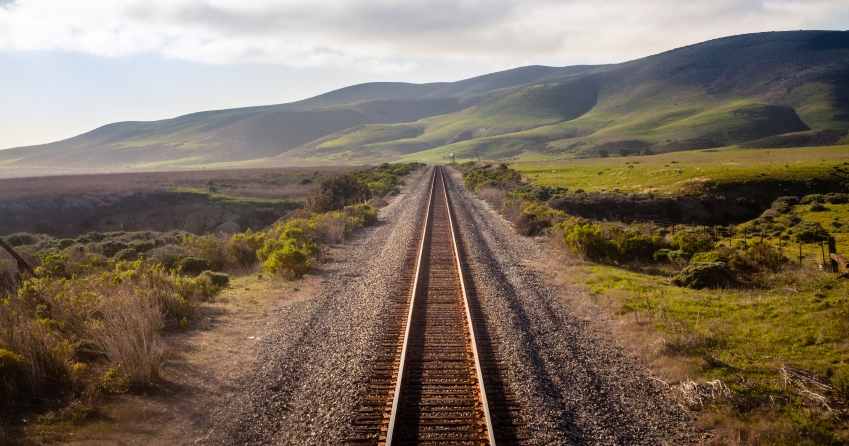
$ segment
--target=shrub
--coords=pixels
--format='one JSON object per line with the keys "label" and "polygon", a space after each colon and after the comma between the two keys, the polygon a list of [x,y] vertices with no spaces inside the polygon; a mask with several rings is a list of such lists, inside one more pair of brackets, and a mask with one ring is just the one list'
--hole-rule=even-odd
{"label": "shrub", "polygon": [[755,276],[763,271],[763,267],[746,251],[740,250],[734,250],[729,257],[728,265],[732,272],[745,281],[750,281],[754,280]]}
{"label": "shrub", "polygon": [[730,256],[727,250],[713,250],[708,252],[698,253],[692,256],[691,261],[695,263],[707,263],[722,262],[727,264],[730,260]]}
{"label": "shrub", "polygon": [[582,259],[597,260],[601,261],[608,260],[615,260],[618,256],[618,247],[615,242],[605,239],[600,225],[583,219],[571,219],[560,224],[560,227],[563,232],[564,240],[574,254],[578,256]]}
{"label": "shrub", "polygon": [[205,259],[210,266],[204,269],[211,269],[216,271],[220,271],[231,265],[236,265],[236,261],[230,248],[229,241],[212,234],[209,234],[201,236],[189,235],[184,238],[181,245],[193,253],[197,257]]}
{"label": "shrub", "polygon": [[216,272],[210,270],[206,270],[200,275],[207,278],[208,278],[214,287],[215,286],[221,288],[228,286],[230,278],[228,274]]}
{"label": "shrub", "polygon": [[178,271],[186,274],[197,275],[202,273],[203,271],[211,269],[210,262],[202,258],[191,256],[181,257],[175,264],[175,267]]}
{"label": "shrub", "polygon": [[206,301],[218,292],[220,288],[213,285],[211,277],[207,275],[201,274],[194,278],[178,277],[174,278],[174,286],[178,297],[175,308],[170,312],[176,320],[180,320],[189,316],[194,316],[198,302]]}
{"label": "shrub", "polygon": [[364,194],[367,198],[371,194],[367,186],[361,185],[355,173],[351,172],[346,174],[339,175],[325,179],[310,194],[306,199],[304,208],[307,212],[314,213],[323,213],[342,209],[346,206],[362,202]]}
{"label": "shrub", "polygon": [[714,246],[714,241],[712,235],[707,232],[693,231],[682,231],[676,233],[671,239],[670,244],[672,247],[690,255],[697,253],[711,251]]}
{"label": "shrub", "polygon": [[819,222],[804,220],[797,224],[794,231],[796,240],[797,242],[810,243],[824,240],[828,238],[830,234],[823,228]]}
{"label": "shrub", "polygon": [[832,192],[825,195],[825,201],[830,204],[845,204],[849,203],[849,193],[836,193]]}
{"label": "shrub", "polygon": [[72,239],[63,238],[56,241],[55,245],[54,243],[55,248],[60,249],[58,250],[63,250],[67,248],[76,244],[76,241]]}
{"label": "shrub", "polygon": [[181,258],[189,256],[190,252],[186,249],[176,245],[168,244],[154,249],[148,252],[147,258],[163,265],[167,269],[172,269],[177,268],[176,264]]}
{"label": "shrub", "polygon": [[343,209],[343,211],[348,217],[360,219],[360,224],[363,226],[371,226],[376,223],[378,214],[377,210],[370,206],[361,204],[355,204],[357,205],[348,206]]}
{"label": "shrub", "polygon": [[230,243],[230,247],[231,255],[240,266],[245,267],[252,265],[257,262],[257,257],[256,252],[261,249],[265,242],[266,236],[264,232],[253,233],[249,228],[246,232],[234,234],[231,238]]}
{"label": "shrub", "polygon": [[825,196],[821,194],[812,194],[804,196],[799,203],[806,205],[816,203],[825,203]]}
{"label": "shrub", "polygon": [[300,277],[307,273],[311,268],[311,264],[305,251],[296,247],[294,240],[287,240],[282,246],[270,252],[263,264],[266,270],[273,274],[280,274],[290,277]]}
{"label": "shrub", "polygon": [[628,231],[625,237],[619,244],[620,254],[621,258],[626,260],[649,261],[653,259],[653,254],[656,252],[658,240],[652,237],[641,234],[635,231]]}
{"label": "shrub", "polygon": [[140,241],[132,242],[131,247],[135,252],[140,253],[145,253],[155,248],[156,244],[155,240],[144,240]]}
{"label": "shrub", "polygon": [[793,206],[799,203],[799,199],[797,197],[789,196],[779,197],[772,204],[770,208],[781,214],[785,214],[789,212]]}
{"label": "shrub", "polygon": [[106,240],[108,241],[101,242],[100,246],[104,255],[109,258],[115,256],[119,251],[127,249],[130,247],[128,244],[121,241],[115,240]]}
{"label": "shrub", "polygon": [[769,244],[756,241],[748,249],[747,254],[753,259],[763,268],[772,272],[776,272],[790,260],[773,246]]}
{"label": "shrub", "polygon": [[722,288],[730,286],[735,280],[734,275],[728,265],[722,262],[695,262],[687,266],[677,275],[673,277],[672,282],[677,286],[697,289],[712,288]]}
{"label": "shrub", "polygon": [[810,211],[815,212],[820,212],[827,211],[830,209],[824,205],[820,203],[815,203],[810,206]]}
{"label": "shrub", "polygon": [[772,222],[774,219],[778,214],[775,210],[771,209],[766,209],[760,216],[758,220],[759,221],[766,223]]}
{"label": "shrub", "polygon": [[518,233],[525,236],[535,236],[541,233],[546,227],[543,223],[538,220],[536,215],[522,212],[517,218],[514,223],[514,227],[517,232]]}
{"label": "shrub", "polygon": [[137,252],[131,248],[126,248],[128,249],[123,249],[119,251],[114,255],[114,259],[120,261],[129,261],[136,260],[138,256]]}
{"label": "shrub", "polygon": [[4,238],[4,241],[10,246],[14,248],[16,247],[35,244],[38,241],[35,236],[27,233],[17,233]]}

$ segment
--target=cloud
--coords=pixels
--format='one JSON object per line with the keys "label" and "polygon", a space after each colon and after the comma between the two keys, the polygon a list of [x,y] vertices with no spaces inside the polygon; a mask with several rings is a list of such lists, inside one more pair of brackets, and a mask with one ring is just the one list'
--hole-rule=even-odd
{"label": "cloud", "polygon": [[106,57],[158,54],[163,57],[214,64],[263,63],[302,67],[332,66],[377,73],[394,73],[412,69],[423,60],[444,59],[507,65],[525,61],[554,64],[618,62],[722,36],[760,31],[849,27],[849,4],[844,0],[724,0],[702,1],[657,0],[525,0],[520,2],[503,0],[422,0],[418,1],[374,0],[295,0],[281,1],[257,0],[41,0],[0,0],[0,50],[81,52]]}

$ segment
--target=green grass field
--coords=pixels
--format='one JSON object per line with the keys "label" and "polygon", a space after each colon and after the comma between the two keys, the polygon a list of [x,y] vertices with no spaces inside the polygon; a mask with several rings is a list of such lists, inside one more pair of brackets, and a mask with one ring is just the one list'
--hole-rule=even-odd
{"label": "green grass field", "polygon": [[849,281],[811,268],[802,268],[780,275],[769,289],[697,290],[675,287],[662,277],[609,266],[587,265],[574,268],[572,281],[588,287],[593,296],[621,321],[657,331],[653,338],[661,342],[669,356],[677,359],[686,370],[694,366],[697,380],[720,380],[745,399],[708,407],[702,418],[712,418],[711,412],[726,413],[728,403],[732,407],[729,419],[714,420],[715,425],[736,424],[751,436],[752,430],[770,433],[765,441],[750,444],[810,444],[811,434],[827,440],[826,444],[839,444],[846,439],[846,426],[791,386],[787,386],[780,372],[781,367],[789,366],[814,372],[819,377],[840,381],[849,376],[849,353],[847,307]]}
{"label": "green grass field", "polygon": [[660,154],[659,155],[528,162],[517,162],[510,165],[538,185],[595,191],[618,191],[626,193],[656,193],[668,195],[706,192],[709,187],[725,184],[738,184],[743,186],[766,179],[805,183],[813,178],[849,180],[849,145],[782,149],[748,149],[730,148]]}

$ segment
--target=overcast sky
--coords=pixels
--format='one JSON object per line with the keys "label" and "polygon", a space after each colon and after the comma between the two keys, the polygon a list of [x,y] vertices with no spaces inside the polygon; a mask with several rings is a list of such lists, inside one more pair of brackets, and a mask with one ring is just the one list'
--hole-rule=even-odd
{"label": "overcast sky", "polygon": [[620,62],[719,37],[764,31],[849,28],[849,0],[571,0],[561,1],[539,0],[359,0],[0,0],[0,149],[64,139],[114,121],[163,119],[202,110],[291,102],[352,84],[373,81],[431,82],[452,81],[528,64],[561,65]]}

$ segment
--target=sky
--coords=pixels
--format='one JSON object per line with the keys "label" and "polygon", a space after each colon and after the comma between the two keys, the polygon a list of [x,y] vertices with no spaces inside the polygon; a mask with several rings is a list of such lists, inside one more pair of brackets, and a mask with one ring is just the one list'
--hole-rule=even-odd
{"label": "sky", "polygon": [[849,30],[849,0],[489,0],[238,0],[0,0],[0,149],[51,142],[71,137],[114,121],[166,119],[197,111],[291,102],[350,85],[372,81],[429,82],[454,81],[501,70],[532,64],[559,66],[621,62],[720,37],[754,32],[811,29]]}

